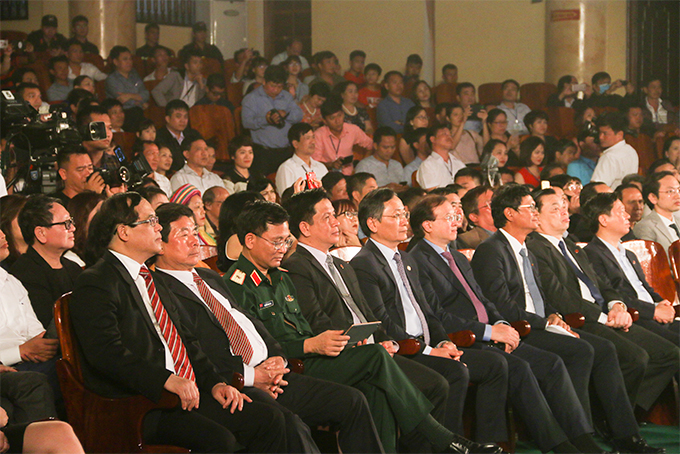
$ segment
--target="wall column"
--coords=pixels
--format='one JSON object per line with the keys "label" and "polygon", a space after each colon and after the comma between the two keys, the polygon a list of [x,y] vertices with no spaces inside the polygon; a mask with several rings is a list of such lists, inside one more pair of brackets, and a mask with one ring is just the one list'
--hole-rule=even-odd
{"label": "wall column", "polygon": [[79,15],[83,15],[89,18],[89,30],[88,39],[93,43],[98,46],[102,57],[107,57],[112,47],[116,45],[124,45],[133,51],[136,47],[136,7],[135,0],[69,0],[69,19]]}
{"label": "wall column", "polygon": [[575,76],[579,82],[585,82],[590,83],[590,79],[593,74],[606,68],[607,20],[607,2],[603,1],[573,0],[546,0],[545,81],[551,83],[556,83],[561,76],[569,74]]}

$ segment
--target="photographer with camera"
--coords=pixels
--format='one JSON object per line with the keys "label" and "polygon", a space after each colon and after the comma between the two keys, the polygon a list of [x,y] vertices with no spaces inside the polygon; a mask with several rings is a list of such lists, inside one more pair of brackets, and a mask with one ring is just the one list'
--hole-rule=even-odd
{"label": "photographer with camera", "polygon": [[88,153],[82,148],[78,146],[69,146],[59,151],[57,158],[58,173],[63,183],[63,188],[52,195],[61,201],[64,206],[67,206],[70,201],[75,195],[88,191],[94,192],[98,194],[105,192],[107,188],[103,178],[99,173],[94,171],[91,159]]}
{"label": "photographer with camera", "polygon": [[106,110],[99,106],[93,105],[78,111],[76,120],[78,129],[86,128],[89,123],[94,122],[103,122],[106,127],[106,138],[101,140],[92,141],[88,140],[83,140],[82,145],[90,156],[92,164],[95,168],[101,168],[104,160],[104,156],[106,152],[110,147],[113,134],[110,118]]}
{"label": "photographer with camera", "polygon": [[303,116],[292,95],[282,89],[287,80],[287,72],[281,66],[269,66],[264,73],[265,84],[255,89],[243,99],[243,108],[242,113],[243,127],[250,129],[254,145],[255,158],[252,169],[266,175],[276,171],[281,163],[290,157],[292,153],[288,146],[288,131],[292,125],[301,121]]}

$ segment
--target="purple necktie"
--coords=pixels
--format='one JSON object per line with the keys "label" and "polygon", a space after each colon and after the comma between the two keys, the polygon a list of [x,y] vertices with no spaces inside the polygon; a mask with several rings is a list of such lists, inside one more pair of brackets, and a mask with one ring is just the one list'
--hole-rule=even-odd
{"label": "purple necktie", "polygon": [[473,304],[476,311],[479,322],[486,324],[488,323],[488,315],[483,304],[472,290],[456,263],[452,255],[448,250],[440,254],[446,259],[449,264],[450,268],[456,277],[463,286]]}

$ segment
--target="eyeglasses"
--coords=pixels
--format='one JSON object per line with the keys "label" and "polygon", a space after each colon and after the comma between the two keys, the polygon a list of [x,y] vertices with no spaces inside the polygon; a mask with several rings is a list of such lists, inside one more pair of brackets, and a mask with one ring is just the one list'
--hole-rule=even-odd
{"label": "eyeglasses", "polygon": [[672,188],[664,191],[660,191],[660,193],[667,194],[671,196],[677,195],[680,194],[680,188]]}
{"label": "eyeglasses", "polygon": [[575,191],[580,191],[583,187],[581,183],[576,182],[572,182],[563,188],[564,190]]}
{"label": "eyeglasses", "polygon": [[135,227],[139,225],[146,224],[148,223],[151,227],[155,227],[158,223],[159,219],[157,216],[153,215],[148,218],[148,219],[140,221],[138,221],[128,224],[127,225],[131,227]]}
{"label": "eyeglasses", "polygon": [[434,220],[443,220],[449,223],[455,222],[459,222],[462,220],[462,216],[459,214],[449,214],[442,218],[438,218]]}
{"label": "eyeglasses", "polygon": [[66,231],[70,231],[72,227],[75,227],[75,223],[73,219],[74,218],[70,218],[66,220],[61,222],[57,222],[45,225],[44,227],[51,227],[57,225],[63,225]]}
{"label": "eyeglasses", "polygon": [[520,205],[518,206],[516,211],[519,211],[520,208],[527,208],[532,212],[537,212],[538,210],[535,204],[527,204],[525,205]]}
{"label": "eyeglasses", "polygon": [[356,218],[357,218],[358,214],[356,211],[346,211],[341,213],[338,215],[343,215],[347,217],[348,219],[352,220]]}
{"label": "eyeglasses", "polygon": [[507,125],[508,123],[508,121],[493,121],[492,124],[503,124]]}
{"label": "eyeglasses", "polygon": [[393,215],[383,215],[383,217],[388,217],[393,218],[398,221],[402,221],[400,219],[409,220],[410,216],[410,212],[406,211],[401,211],[403,212],[397,212]]}
{"label": "eyeglasses", "polygon": [[258,235],[255,235],[258,237],[269,243],[274,246],[275,251],[279,251],[283,248],[288,249],[292,246],[294,242],[294,238],[290,236],[284,240],[278,241],[272,241]]}

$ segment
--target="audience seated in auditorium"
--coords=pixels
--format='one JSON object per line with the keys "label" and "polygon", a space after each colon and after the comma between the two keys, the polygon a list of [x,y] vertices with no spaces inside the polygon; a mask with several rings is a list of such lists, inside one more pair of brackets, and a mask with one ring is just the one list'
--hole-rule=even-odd
{"label": "audience seated in auditorium", "polygon": [[481,172],[473,168],[469,167],[464,167],[457,172],[454,178],[454,183],[461,186],[461,189],[457,193],[462,199],[466,192],[482,184],[483,176]]}
{"label": "audience seated in auditorium", "polygon": [[599,142],[603,150],[601,155],[591,177],[592,181],[601,181],[614,190],[621,182],[622,178],[631,173],[637,173],[639,160],[637,152],[629,145],[625,142],[624,137],[626,122],[625,118],[620,112],[608,112],[597,118],[596,124],[599,131]]}
{"label": "audience seated in auditorium", "polygon": [[194,186],[190,184],[184,184],[177,189],[170,198],[170,203],[176,203],[187,206],[192,210],[194,219],[198,229],[198,234],[201,246],[216,246],[216,239],[214,235],[206,230],[206,215],[201,192]]}
{"label": "audience seated in auditorium", "polygon": [[84,268],[86,264],[84,260],[88,237],[89,225],[93,217],[99,210],[103,202],[106,198],[106,194],[99,194],[90,191],[86,191],[73,197],[66,206],[73,219],[74,223],[77,227],[74,234],[74,246],[64,254],[64,258],[69,259]]}
{"label": "audience seated in auditorium", "polygon": [[[630,105],[625,108],[624,112],[627,123],[625,134],[628,134],[636,138],[641,134],[645,134],[650,137],[653,137],[656,131],[651,124],[644,125],[643,108],[638,105]],[[661,131],[660,136],[666,135]]]}
{"label": "audience seated in auditorium", "polygon": [[297,38],[290,38],[286,44],[286,50],[274,56],[271,61],[271,65],[278,65],[282,63],[287,60],[291,56],[295,56],[299,58],[303,71],[309,67],[309,64],[305,57],[301,55],[303,50],[303,44],[301,40]]}
{"label": "audience seated in auditorium", "polygon": [[516,80],[509,79],[502,82],[502,103],[497,107],[505,112],[508,123],[507,130],[513,135],[523,135],[529,132],[524,122],[524,118],[531,110],[527,105],[518,101],[520,85]]}
{"label": "audience seated in auditorium", "polygon": [[190,139],[186,138],[182,143],[181,148],[183,156],[186,160],[186,164],[174,174],[170,180],[171,186],[175,191],[180,187],[187,184],[191,184],[195,187],[202,193],[209,188],[216,186],[224,187],[224,183],[219,176],[205,168],[207,164],[208,156],[207,144],[202,138]]}
{"label": "audience seated in auditorium", "polygon": [[190,109],[196,102],[204,97],[206,92],[206,81],[202,74],[203,64],[202,58],[199,52],[194,50],[190,50],[183,53],[184,76],[182,77],[177,71],[172,71],[155,86],[151,92],[157,105],[164,108],[169,102],[176,99],[180,99],[186,103]]}
{"label": "audience seated in auditorium", "polygon": [[[122,103],[118,100],[114,98],[107,98],[100,104],[102,108],[106,111],[111,121],[111,129],[113,133],[119,133],[124,132],[123,127],[125,123],[125,114]],[[137,125],[135,125],[136,130]]]}
{"label": "audience seated in auditorium", "polygon": [[206,190],[203,194],[202,198],[206,215],[206,220],[205,227],[207,232],[217,238],[219,237],[219,219],[221,206],[230,194],[225,188],[219,186],[215,186]]}
{"label": "audience seated in auditorium", "polygon": [[493,196],[493,191],[490,186],[483,185],[471,189],[461,198],[462,208],[470,228],[467,232],[461,233],[457,238],[457,244],[459,249],[469,248],[476,249],[478,245],[491,235],[497,230],[494,225],[491,210],[490,203]]}
{"label": "audience seated in auditorium", "polygon": [[43,104],[40,88],[37,84],[30,82],[22,82],[17,88],[17,98],[24,101],[34,109],[38,112]]}
{"label": "audience seated in auditorium", "polygon": [[407,57],[405,69],[403,74],[404,78],[404,96],[411,98],[413,97],[415,87],[420,80],[420,76],[423,65],[423,61],[419,54],[411,54]]}
{"label": "audience seated in auditorium", "polygon": [[538,110],[532,110],[524,117],[524,123],[530,135],[540,138],[544,143],[546,148],[545,152],[548,159],[546,162],[548,163],[552,162],[552,158],[554,155],[557,144],[557,139],[554,137],[546,134],[548,129],[548,116],[544,111]]}
{"label": "audience seated in auditorium", "polygon": [[207,26],[206,26],[205,22],[197,22],[192,25],[192,42],[186,45],[179,51],[178,56],[182,61],[186,61],[186,54],[191,51],[197,51],[201,57],[216,59],[221,63],[223,63],[224,59],[222,54],[218,47],[208,42]]}
{"label": "audience seated in auditorium", "polygon": [[160,28],[158,24],[154,23],[147,23],[144,28],[144,38],[145,44],[135,50],[135,55],[144,59],[149,59],[154,58],[156,48],[159,46]]}
{"label": "audience seated in auditorium", "polygon": [[401,139],[410,147],[411,151],[415,157],[412,161],[404,166],[403,173],[403,177],[402,181],[405,181],[408,186],[412,186],[413,182],[413,173],[417,171],[422,163],[424,161],[428,158],[431,152],[427,139],[428,128],[422,128],[418,128],[411,132],[403,135],[405,136]]}
{"label": "audience seated in auditorium", "polygon": [[368,136],[357,126],[344,121],[345,115],[341,101],[332,99],[321,106],[321,112],[325,125],[315,131],[315,151],[313,157],[316,161],[322,162],[330,171],[338,170],[347,175],[351,175],[354,169],[353,162],[353,147],[357,145],[368,150],[374,145],[372,139]]}
{"label": "audience seated in auditorium", "polygon": [[417,181],[421,188],[428,190],[438,187],[443,187],[454,182],[454,177],[457,171],[466,165],[451,153],[453,146],[453,139],[451,135],[451,131],[447,125],[438,124],[430,128],[427,135],[427,140],[432,152],[428,158],[421,164],[417,172]]}
{"label": "audience seated in auditorium", "polygon": [[670,137],[664,142],[663,149],[663,156],[667,158],[676,168],[676,169],[680,169],[680,137]]}
{"label": "audience seated in auditorium", "polygon": [[322,185],[329,195],[332,201],[348,199],[347,182],[345,175],[339,172],[329,172],[321,179]]}
{"label": "audience seated in auditorium", "polygon": [[160,151],[157,144],[155,142],[148,140],[137,140],[132,149],[134,159],[139,159],[142,155],[153,172],[149,175],[166,194],[169,198],[172,194],[172,185],[170,180],[164,175],[157,172],[158,167],[160,160]]}
{"label": "audience seated in auditorium", "polygon": [[84,103],[88,103],[95,100],[95,96],[90,91],[80,88],[74,88],[69,94],[64,104],[69,108],[64,110],[70,111],[70,118],[72,121],[76,121],[78,111],[80,106]]}
{"label": "audience seated in auditorium", "polygon": [[400,140],[399,141],[399,153],[401,160],[404,164],[410,164],[415,158],[415,153],[406,141],[406,136],[411,136],[414,130],[421,128],[428,128],[430,125],[430,120],[427,115],[427,111],[424,107],[418,106],[413,106],[406,113],[406,119],[404,123],[404,131]]}
{"label": "audience seated in auditorium", "polygon": [[633,230],[636,238],[659,242],[666,252],[671,244],[680,238],[680,230],[676,222],[677,215],[680,210],[680,184],[676,175],[668,171],[660,171],[648,175],[643,188],[643,193],[646,203],[652,211],[641,219],[635,226]]}
{"label": "audience seated in auditorium", "polygon": [[[78,88],[83,89],[89,92],[93,95],[96,95],[95,90],[95,85],[94,80],[90,77],[86,75],[82,75],[77,77],[73,80],[73,87],[74,89]],[[92,101],[97,101],[94,97]]]}
{"label": "audience seated in auditorium", "polygon": [[321,112],[321,107],[324,103],[331,95],[331,90],[329,85],[324,82],[319,82],[310,87],[309,94],[303,98],[298,104],[303,114],[301,122],[310,124],[315,131],[318,128],[323,124],[323,120]]}
{"label": "audience seated in auditorium", "polygon": [[625,242],[631,240],[638,239],[634,234],[633,230],[637,222],[641,220],[644,214],[644,200],[642,192],[637,185],[630,183],[624,184],[622,183],[616,190],[615,192],[624,205],[625,209],[629,216],[629,221],[630,227],[628,233],[622,237],[621,241]]}
{"label": "audience seated in auditorium", "polygon": [[520,144],[520,161],[523,166],[515,176],[515,181],[519,184],[527,184],[537,188],[540,184],[540,173],[543,167],[545,159],[545,146],[543,141],[539,138],[534,136],[530,136]]}
{"label": "audience seated in auditorium", "polygon": [[374,63],[370,63],[364,67],[364,73],[366,82],[364,87],[359,90],[359,102],[363,104],[367,108],[376,108],[382,99],[382,87],[379,82],[380,75],[382,74],[382,68],[378,65]]}
{"label": "audience seated in auditorium", "polygon": [[383,80],[383,86],[387,92],[387,96],[381,101],[377,108],[377,118],[379,126],[388,126],[392,128],[399,134],[403,134],[406,121],[406,116],[408,112],[415,104],[411,99],[402,97],[404,89],[404,82],[403,75],[397,71],[389,71],[385,76]]}
{"label": "audience seated in auditorium", "polygon": [[451,102],[457,102],[457,94],[456,92],[458,80],[458,69],[456,65],[450,63],[444,65],[442,68],[442,82],[436,86],[434,96],[436,103]]}
{"label": "audience seated in auditorium", "polygon": [[153,71],[146,75],[143,80],[144,82],[153,81],[162,81],[170,74],[177,71],[173,68],[169,68],[170,56],[171,51],[164,46],[158,45],[154,47],[150,59],[153,59],[154,65]]}
{"label": "audience seated in auditorium", "polygon": [[66,44],[67,40],[62,34],[58,33],[58,21],[56,15],[49,14],[42,17],[41,22],[41,28],[30,33],[26,39],[27,43],[31,45],[32,49],[27,47],[27,52],[48,52],[53,57],[61,54]]}
{"label": "audience seated in auditorium", "polygon": [[18,216],[26,201],[26,196],[19,194],[11,194],[0,198],[0,229],[5,233],[9,252],[9,256],[1,262],[1,266],[7,271],[11,266],[28,248],[20,229],[18,221]]}
{"label": "audience seated in auditorium", "polygon": [[579,85],[577,79],[571,75],[564,75],[558,81],[557,90],[548,97],[547,104],[548,107],[570,107],[575,109],[579,109],[586,105],[587,101],[593,93],[593,89],[589,84],[585,83]]}
{"label": "audience seated in auditorium", "polygon": [[333,89],[333,95],[338,99],[342,101],[342,106],[345,113],[345,122],[356,125],[370,137],[374,131],[374,126],[371,121],[366,109],[358,104],[358,97],[359,89],[357,84],[352,81],[346,81],[336,85]]}
{"label": "audience seated in auditorium", "polygon": [[308,83],[310,90],[315,84],[323,82],[327,83],[332,88],[346,79],[339,75],[335,71],[335,59],[337,58],[333,52],[327,51],[322,51],[315,54],[315,60],[318,70],[318,75]]}
{"label": "audience seated in auditorium", "polygon": [[466,129],[468,119],[472,112],[471,106],[463,107],[456,103],[448,103],[446,109],[448,121],[451,129],[451,133],[453,140],[453,155],[455,156],[467,165],[480,163],[480,158],[483,148],[483,139],[478,133],[473,130]]}
{"label": "audience seated in auditorium", "polygon": [[552,156],[548,150],[546,150],[546,162],[556,164],[566,172],[570,165],[576,158],[578,152],[577,145],[572,140],[566,139],[561,139],[556,142],[552,151]]}
{"label": "audience seated in auditorium", "polygon": [[678,135],[678,115],[676,110],[668,100],[660,99],[663,92],[662,81],[658,78],[652,77],[643,82],[642,91],[644,94],[643,113],[645,124],[652,126],[657,130],[663,130],[667,125],[675,127],[675,134]]}
{"label": "audience seated in auditorium", "polygon": [[[97,81],[105,80],[108,76],[92,63],[83,62],[85,45],[75,38],[67,45],[66,54],[68,61],[68,79],[74,79],[81,75],[86,75]],[[88,42],[87,44],[92,44]],[[96,53],[98,54],[98,49]]]}
{"label": "audience seated in auditorium", "polygon": [[169,102],[165,108],[165,126],[157,131],[157,141],[160,146],[169,148],[172,153],[172,163],[171,170],[176,171],[182,168],[185,162],[181,147],[185,140],[193,141],[201,137],[197,131],[188,126],[189,120],[189,108],[184,101],[178,99]]}
{"label": "audience seated in auditorium", "polygon": [[330,254],[347,262],[351,260],[361,249],[362,245],[358,236],[359,225],[358,218],[358,211],[356,205],[351,201],[347,199],[338,199],[332,202],[335,212],[335,216],[338,222],[339,235],[333,249],[330,250]]}
{"label": "audience seated in auditorium", "polygon": [[591,180],[592,175],[602,151],[600,145],[596,139],[595,135],[588,128],[581,128],[576,138],[580,152],[579,158],[571,162],[567,168],[567,173],[572,176],[579,178],[582,184],[588,184]]}
{"label": "audience seated in auditorium", "polygon": [[226,83],[223,74],[216,73],[208,76],[205,83],[205,95],[196,101],[195,105],[216,105],[226,107],[233,113],[235,109],[234,105],[229,100],[226,95]]}
{"label": "audience seated in auditorium", "polygon": [[[521,165],[519,161],[520,145],[519,135],[508,133],[508,118],[505,112],[498,108],[493,108],[486,113],[486,111],[480,111],[477,116],[482,120],[483,132],[482,136],[485,144],[491,139],[495,139],[501,141],[506,144],[508,151],[508,161],[510,166],[517,166]],[[514,85],[510,83],[510,87],[514,87]]]}
{"label": "audience seated in auditorium", "polygon": [[481,104],[478,104],[476,98],[476,90],[474,84],[467,82],[463,82],[456,85],[456,91],[459,102],[463,109],[470,107],[472,110],[470,115],[465,123],[465,129],[480,134],[482,133],[482,120],[477,114],[483,111],[482,116],[486,115],[486,112]]}
{"label": "audience seated in auditorium", "polygon": [[356,167],[356,172],[363,172],[370,173],[374,176],[379,187],[388,187],[394,190],[399,191],[405,189],[403,176],[403,168],[401,164],[392,158],[397,149],[397,133],[390,127],[381,126],[375,132],[373,136],[373,153],[359,162]]}
{"label": "audience seated in auditorium", "polygon": [[65,101],[73,87],[73,83],[69,78],[69,61],[67,57],[63,55],[52,58],[48,61],[48,69],[53,82],[47,91],[47,100],[51,103]]}
{"label": "audience seated in auditorium", "polygon": [[302,69],[300,57],[293,55],[285,60],[281,65],[286,71],[288,75],[287,81],[284,87],[294,98],[296,102],[300,102],[305,96],[309,94],[309,86],[300,79]]}
{"label": "audience seated in auditorium", "polygon": [[[622,109],[634,101],[635,88],[632,82],[619,79],[613,82],[610,75],[606,72],[598,72],[592,76],[592,94],[587,105],[594,107],[612,107],[618,109]],[[625,96],[623,97],[614,93],[622,87],[625,88]]]}
{"label": "audience seated in auditorium", "polygon": [[[313,159],[312,156],[315,152],[315,135],[312,127],[310,124],[302,122],[292,126],[288,133],[289,141],[294,151],[292,157],[282,163],[279,167],[276,173],[276,185],[279,196],[287,189],[300,179],[305,180],[307,184],[321,185],[321,180],[328,172],[324,164]],[[319,84],[312,87],[312,92],[318,87],[323,85]]]}
{"label": "audience seated in auditorium", "polygon": [[355,50],[350,53],[349,58],[349,68],[347,72],[345,72],[344,77],[347,80],[355,83],[357,87],[362,87],[365,83],[364,69],[365,65],[366,53],[361,50]]}
{"label": "audience seated in auditorium", "polygon": [[82,52],[99,55],[99,51],[98,47],[87,39],[89,31],[89,21],[87,17],[83,15],[77,15],[71,19],[71,24],[72,38],[68,40],[67,47],[76,42],[81,44]]}
{"label": "audience seated in auditorium", "polygon": [[269,65],[268,61],[264,57],[257,55],[251,60],[248,72],[244,76],[243,81],[242,92],[244,96],[248,94],[256,88],[264,84],[265,80],[264,74]]}
{"label": "audience seated in auditorium", "polygon": [[114,46],[111,50],[109,57],[116,69],[106,78],[106,95],[110,98],[116,98],[122,103],[126,113],[126,123],[124,129],[133,131],[135,127],[143,118],[143,110],[148,104],[150,95],[143,82],[136,70],[134,69],[132,55],[128,48],[121,46]]}

